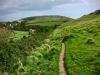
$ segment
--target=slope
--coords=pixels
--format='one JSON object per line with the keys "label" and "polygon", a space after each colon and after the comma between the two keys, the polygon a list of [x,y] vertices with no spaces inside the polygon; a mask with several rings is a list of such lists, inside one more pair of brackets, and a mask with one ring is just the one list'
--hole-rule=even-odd
{"label": "slope", "polygon": [[65,65],[68,71],[68,74],[71,75],[99,75],[100,73],[100,41],[99,43],[100,39],[100,10],[96,10],[95,12],[88,14],[80,18],[75,20],[68,23],[62,24],[63,25],[59,27],[59,28],[55,30],[54,34],[52,34],[52,37],[57,39],[63,37],[65,33],[66,35],[64,40],[66,45],[65,62],[66,64]]}
{"label": "slope", "polygon": [[57,15],[47,15],[45,16],[39,16],[29,17],[21,19],[21,21],[25,21],[26,23],[26,25],[36,25],[47,26],[45,25],[50,26],[59,25],[65,22],[68,22],[74,19],[71,18]]}
{"label": "slope", "polygon": [[[7,57],[3,64],[6,64],[0,66],[4,66],[3,70],[4,69],[5,70],[0,72],[0,75],[39,75],[59,75],[59,58],[61,50],[61,45],[59,41],[64,37],[64,41],[66,45],[65,58],[64,58],[67,71],[69,75],[99,75],[100,73],[100,34],[100,14],[95,14],[97,11],[95,12],[92,13],[90,17],[90,14],[87,15],[78,19],[63,24],[56,29],[49,35],[48,33],[41,35],[37,33],[37,36],[35,36],[28,38],[24,39],[24,42],[18,42],[17,46],[12,43],[12,45],[10,44],[6,46],[5,44],[4,47],[0,47],[3,50],[0,50],[4,56],[6,56]],[[13,59],[8,60],[11,56],[13,57],[14,61],[10,61]],[[11,54],[15,54],[16,57],[12,56],[13,55]],[[2,52],[5,48],[5,52],[6,53]],[[86,21],[86,17],[88,18]],[[39,45],[38,47],[35,45]],[[19,54],[17,53],[19,50]],[[91,18],[91,17],[95,17],[93,18]],[[3,56],[1,57],[5,58]],[[5,68],[7,66],[9,67]],[[41,40],[42,42],[39,41]],[[5,62],[8,61],[7,63]],[[64,36],[65,34],[65,38]],[[13,45],[13,47],[11,46]],[[10,51],[11,49],[11,53]],[[7,65],[11,65],[9,66]],[[10,73],[9,71],[10,69]],[[36,39],[33,39],[34,38]],[[30,46],[27,46],[28,45]],[[10,62],[12,63],[9,63]],[[14,63],[15,62],[17,63]]]}

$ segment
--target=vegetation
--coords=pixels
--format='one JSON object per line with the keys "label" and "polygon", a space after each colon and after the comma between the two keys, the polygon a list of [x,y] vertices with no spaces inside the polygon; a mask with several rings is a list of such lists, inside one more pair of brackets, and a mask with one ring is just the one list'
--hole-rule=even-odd
{"label": "vegetation", "polygon": [[[11,75],[24,75],[26,74],[31,75],[35,74],[34,75],[40,74],[39,75],[49,74],[58,75],[59,73],[59,68],[58,64],[59,60],[59,52],[60,54],[59,49],[62,47],[56,43],[60,41],[54,41],[50,42],[49,34],[52,33],[53,29],[51,27],[41,27],[39,26],[37,30],[31,34],[29,36],[28,31],[14,31],[14,29],[10,38],[10,41],[8,41],[5,43],[1,45],[0,46],[0,56],[1,54],[0,61],[1,61],[0,64],[1,65],[0,70],[1,75],[3,74],[4,75],[8,74]],[[27,37],[22,37],[22,36],[26,36]],[[58,46],[57,48],[55,47]],[[40,29],[42,28],[42,30]],[[14,40],[11,40],[12,39]]]}
{"label": "vegetation", "polygon": [[21,40],[22,38],[27,37],[29,36],[29,32],[27,31],[13,31],[13,32],[10,38],[10,41],[14,42],[15,41]]}
{"label": "vegetation", "polygon": [[0,44],[2,44],[6,42],[10,36],[11,35],[11,31],[5,28],[0,28]]}
{"label": "vegetation", "polygon": [[99,40],[100,42],[100,34],[99,36],[100,32],[100,13],[98,14],[96,14],[97,12],[98,11],[99,13],[100,10],[99,10],[96,11],[91,14],[89,14],[85,16],[68,23],[66,23],[56,29],[53,35],[54,38],[58,38],[62,37],[63,39],[64,34],[66,34],[64,38],[64,41],[66,45],[65,61],[65,65],[69,75],[99,75],[100,73],[100,65],[99,61],[100,62],[99,58],[100,50],[99,51],[100,46],[98,45],[100,45]]}
{"label": "vegetation", "polygon": [[33,25],[46,26],[53,26],[57,25],[57,26],[65,22],[60,22],[62,21],[58,22],[47,22],[35,23],[29,23],[26,25]]}
{"label": "vegetation", "polygon": [[88,22],[85,23],[79,27],[80,26],[72,27],[68,30],[69,34],[72,34],[76,37],[68,39],[65,43],[66,43],[66,57],[65,62],[66,60],[66,66],[69,72],[69,74],[75,75],[73,74],[81,75],[79,74],[84,75],[98,75],[100,74],[99,71],[100,63],[97,62],[100,62],[99,59],[98,55],[97,57],[99,50],[100,47],[99,46],[100,43],[98,42],[100,38],[98,34],[100,34],[99,25],[100,25],[99,19],[96,19],[96,21],[91,21],[90,23]]}
{"label": "vegetation", "polygon": [[[31,63],[32,59],[29,60],[28,57],[29,56],[35,55],[32,57],[34,57],[33,62],[34,66],[36,66],[38,62],[37,61],[39,60],[34,60],[38,58],[36,57],[37,55],[33,52],[38,52],[33,50],[38,47],[42,44],[44,39],[48,36],[45,35],[49,33],[35,33],[35,35],[27,38],[23,38],[22,40],[15,42],[11,42],[9,43],[7,42],[1,45],[0,46],[0,56],[1,54],[0,61],[1,61],[0,64],[1,67],[0,68],[1,74],[9,73],[10,75],[12,74],[19,75],[25,75],[26,72],[27,75],[26,71],[29,70],[31,70],[32,66],[31,68],[32,65],[28,63]],[[25,66],[25,73],[23,74],[21,73],[24,72],[24,70],[22,66],[22,65]],[[31,67],[28,69],[26,68]],[[35,69],[35,67],[32,68]],[[28,60],[30,61],[25,61]]]}
{"label": "vegetation", "polygon": [[[2,43],[0,46],[0,75],[43,75],[59,75],[59,55],[61,50],[61,46],[60,41],[63,37],[63,41],[66,45],[65,59],[65,66],[67,70],[69,75],[99,75],[100,73],[100,30],[100,10],[98,10],[94,12],[72,21],[65,23],[61,24],[61,26],[45,26],[41,24],[43,26],[35,25],[28,25],[14,26],[14,30],[17,30],[15,36],[18,40],[14,42],[10,42],[5,40],[9,40],[9,35],[6,37],[5,35],[4,37],[8,38],[3,41],[5,41],[3,44],[0,40],[0,43]],[[26,24],[30,22],[31,23],[33,23],[34,20],[34,24],[36,23],[40,24],[40,22],[44,22],[44,20],[46,24],[48,16],[47,16],[43,19],[42,17],[38,17],[40,19],[37,19],[37,17],[31,17],[22,19],[23,20],[27,20],[27,22]],[[28,34],[30,28],[36,29],[37,30],[33,33],[29,35]],[[4,32],[2,32],[2,34],[6,35],[5,31],[7,32],[4,28]],[[54,20],[56,16],[51,19],[49,16],[50,21],[49,21],[50,23],[53,18]],[[62,21],[60,18],[59,21]],[[1,35],[0,35],[1,38],[3,36]],[[19,37],[22,37],[20,40]],[[57,23],[57,19],[56,17],[56,21]]]}
{"label": "vegetation", "polygon": [[65,22],[68,22],[74,20],[71,18],[65,17],[63,16],[53,15],[50,15],[46,16],[39,16],[29,17],[21,19],[22,21],[22,22],[26,23],[22,25],[35,25],[46,26],[50,26],[59,25]]}
{"label": "vegetation", "polygon": [[46,16],[37,16],[24,18],[21,20],[28,20],[29,22],[28,23],[34,22],[35,23],[45,22],[50,21],[48,22],[57,21],[59,22],[60,21],[66,21],[64,22],[69,21],[74,19],[62,16],[56,15],[50,15],[52,16],[48,15]]}
{"label": "vegetation", "polygon": [[36,29],[36,32],[43,32],[53,30],[57,28],[58,26],[59,25],[49,26],[44,26],[34,25],[30,25],[28,26],[14,26],[14,28],[12,29],[19,31],[29,31],[31,29]]}

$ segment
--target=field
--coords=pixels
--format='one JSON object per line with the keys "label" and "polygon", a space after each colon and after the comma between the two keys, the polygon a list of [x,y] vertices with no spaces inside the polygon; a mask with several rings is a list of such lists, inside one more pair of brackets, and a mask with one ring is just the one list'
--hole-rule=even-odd
{"label": "field", "polygon": [[18,21],[22,21],[23,23],[21,24],[26,23],[23,25],[35,25],[46,26],[50,26],[59,25],[65,22],[68,22],[74,20],[71,18],[62,16],[54,15],[50,15],[46,16],[37,16],[24,18]]}
{"label": "field", "polygon": [[50,26],[59,25],[65,22],[47,22],[37,23],[39,22],[35,23],[34,22],[32,23],[33,22],[26,24],[28,25],[35,25],[46,26]]}
{"label": "field", "polygon": [[46,15],[48,16],[45,15],[43,16],[36,16],[24,18],[21,20],[28,20],[28,23],[33,22],[35,23],[40,22],[45,22],[50,21],[48,22],[55,21],[70,21],[74,19],[68,17],[56,15]]}
{"label": "field", "polygon": [[13,41],[17,41],[22,39],[24,36],[27,37],[29,36],[29,32],[27,31],[14,31],[11,36],[11,39],[13,39]]}

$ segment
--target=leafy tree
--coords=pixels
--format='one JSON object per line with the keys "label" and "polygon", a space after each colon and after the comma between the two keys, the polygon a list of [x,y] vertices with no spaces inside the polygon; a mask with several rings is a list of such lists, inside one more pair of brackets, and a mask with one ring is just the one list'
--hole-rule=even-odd
{"label": "leafy tree", "polygon": [[22,20],[24,21],[21,21],[20,25],[25,25],[27,22],[27,20]]}

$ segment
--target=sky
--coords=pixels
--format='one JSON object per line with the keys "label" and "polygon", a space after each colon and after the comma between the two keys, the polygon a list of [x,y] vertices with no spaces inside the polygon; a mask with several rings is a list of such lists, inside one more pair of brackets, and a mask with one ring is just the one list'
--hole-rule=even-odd
{"label": "sky", "polygon": [[49,15],[59,15],[68,17],[76,19],[82,16],[90,13],[96,11],[94,10],[100,9],[100,0],[0,0],[0,21],[4,20],[7,21],[12,21],[27,17],[34,16]]}

